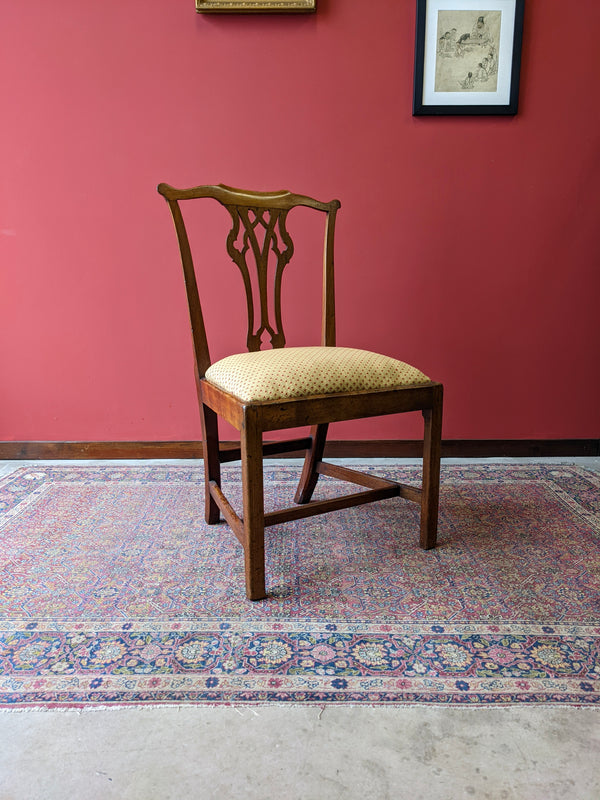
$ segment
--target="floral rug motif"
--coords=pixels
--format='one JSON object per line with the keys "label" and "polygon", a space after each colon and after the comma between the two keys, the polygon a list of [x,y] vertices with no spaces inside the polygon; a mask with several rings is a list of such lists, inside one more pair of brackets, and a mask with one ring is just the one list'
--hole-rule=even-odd
{"label": "floral rug motif", "polygon": [[[224,523],[208,527],[203,520],[203,466],[40,465],[21,468],[0,480],[0,708],[178,703],[237,704],[279,702],[371,704],[434,703],[465,705],[540,703],[591,705],[600,703],[600,474],[572,465],[443,465],[438,548],[427,553],[418,547],[418,507],[399,498],[269,528],[266,535],[268,599],[254,604],[245,599],[242,549]],[[265,464],[266,505],[274,508],[291,504],[300,468]],[[364,467],[378,474],[418,485],[421,471],[414,466]],[[241,493],[238,467],[224,469],[224,488],[239,510]],[[339,493],[339,483],[322,478],[317,491],[322,498]]]}

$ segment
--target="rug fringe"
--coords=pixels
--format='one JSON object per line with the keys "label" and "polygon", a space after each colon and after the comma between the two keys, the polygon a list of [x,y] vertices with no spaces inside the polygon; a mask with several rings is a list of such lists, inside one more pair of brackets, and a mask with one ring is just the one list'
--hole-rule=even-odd
{"label": "rug fringe", "polygon": [[255,716],[261,716],[254,709],[301,709],[312,708],[318,710],[317,721],[321,720],[326,711],[334,709],[354,710],[363,709],[375,709],[389,713],[394,713],[402,710],[434,708],[440,710],[445,709],[449,712],[508,712],[517,709],[524,711],[536,709],[568,709],[576,712],[582,710],[598,713],[598,707],[594,705],[551,701],[526,705],[517,701],[506,703],[501,706],[487,703],[459,706],[446,703],[429,702],[425,704],[419,702],[379,703],[355,703],[291,702],[285,703],[257,701],[256,703],[240,705],[224,703],[139,703],[74,707],[70,706],[34,706],[28,707],[0,708],[0,714],[17,714],[57,712],[63,714],[83,715],[104,712],[139,711],[152,713],[165,709],[183,711],[181,710],[231,709],[243,716],[240,711],[248,710]]}

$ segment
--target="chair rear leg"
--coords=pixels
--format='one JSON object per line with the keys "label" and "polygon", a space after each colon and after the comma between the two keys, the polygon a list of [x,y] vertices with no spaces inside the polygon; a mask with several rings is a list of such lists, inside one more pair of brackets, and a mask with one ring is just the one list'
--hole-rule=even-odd
{"label": "chair rear leg", "polygon": [[321,424],[312,427],[311,431],[312,441],[312,445],[306,454],[303,470],[294,499],[296,503],[301,504],[308,503],[311,499],[319,478],[319,474],[316,470],[319,463],[323,457],[328,429],[328,424]]}
{"label": "chair rear leg", "polygon": [[203,441],[203,448],[205,483],[205,519],[208,524],[218,523],[220,519],[220,511],[210,493],[209,481],[214,481],[221,486],[218,429],[218,418],[216,413],[202,402],[200,406]]}
{"label": "chair rear leg", "polygon": [[420,546],[425,549],[436,547],[439,504],[440,461],[441,455],[442,411],[443,402],[442,395],[442,387],[440,386],[434,400],[433,408],[423,410],[424,424],[423,483],[422,489],[421,510]]}
{"label": "chair rear leg", "polygon": [[243,519],[245,538],[244,554],[245,562],[246,595],[249,600],[258,600],[266,598],[265,572],[264,523],[263,459],[262,452],[262,432],[255,422],[250,409],[247,409],[241,434],[242,485],[243,489]]}

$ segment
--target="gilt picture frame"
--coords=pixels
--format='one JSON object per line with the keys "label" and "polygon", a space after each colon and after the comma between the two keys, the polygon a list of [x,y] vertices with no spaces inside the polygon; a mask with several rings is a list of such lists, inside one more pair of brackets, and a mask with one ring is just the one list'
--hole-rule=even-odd
{"label": "gilt picture frame", "polygon": [[524,8],[524,0],[417,0],[417,7],[413,107],[413,115],[515,115],[518,108]]}
{"label": "gilt picture frame", "polygon": [[302,13],[308,13],[316,11],[316,0],[196,0],[196,12],[201,13]]}

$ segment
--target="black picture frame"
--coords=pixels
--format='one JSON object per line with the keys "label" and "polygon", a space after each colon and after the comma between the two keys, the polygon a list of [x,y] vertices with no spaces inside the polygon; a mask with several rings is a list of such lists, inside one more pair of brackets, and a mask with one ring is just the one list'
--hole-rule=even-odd
{"label": "black picture frame", "polygon": [[524,9],[525,0],[417,0],[413,109],[413,115],[516,115],[518,108]]}

